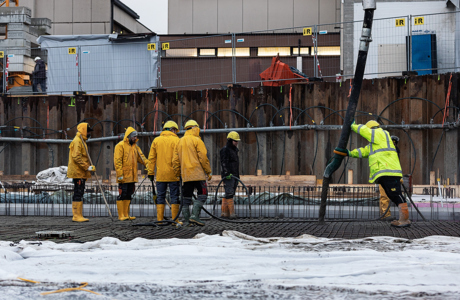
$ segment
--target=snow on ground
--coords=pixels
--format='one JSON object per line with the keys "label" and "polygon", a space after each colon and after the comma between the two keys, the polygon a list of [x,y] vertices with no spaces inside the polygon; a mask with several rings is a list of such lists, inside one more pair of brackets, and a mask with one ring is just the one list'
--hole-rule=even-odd
{"label": "snow on ground", "polygon": [[[220,299],[224,298],[243,299],[460,299],[460,238],[436,236],[415,240],[387,237],[379,237],[351,240],[318,238],[307,234],[296,238],[256,238],[234,231],[224,231],[222,236],[200,234],[192,239],[176,239],[150,240],[138,238],[129,242],[107,237],[97,241],[82,244],[70,243],[58,244],[46,241],[39,246],[26,241],[15,244],[0,240],[0,299],[173,299]],[[101,296],[81,291],[41,296],[40,293],[57,289],[78,286],[80,282],[89,282],[87,289],[99,292]],[[20,281],[18,277],[42,282],[37,284]]]}

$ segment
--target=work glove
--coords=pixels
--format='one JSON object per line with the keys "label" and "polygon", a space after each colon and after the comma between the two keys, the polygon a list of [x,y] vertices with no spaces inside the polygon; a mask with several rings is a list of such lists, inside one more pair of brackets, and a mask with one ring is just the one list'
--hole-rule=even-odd
{"label": "work glove", "polygon": [[96,172],[96,167],[93,165],[89,166],[89,168],[87,170],[91,172]]}
{"label": "work glove", "polygon": [[119,180],[117,181],[122,181],[123,180],[123,176],[121,176],[117,178]]}
{"label": "work glove", "polygon": [[230,174],[226,176],[225,179],[230,180],[231,179],[233,175],[231,174]]}
{"label": "work glove", "polygon": [[153,182],[154,180],[154,175],[148,175],[149,180]]}
{"label": "work glove", "polygon": [[206,176],[208,176],[207,180],[210,181],[211,181],[212,177],[212,174],[211,173]]}
{"label": "work glove", "polygon": [[404,181],[402,177],[400,180],[401,185],[402,184],[404,184]]}

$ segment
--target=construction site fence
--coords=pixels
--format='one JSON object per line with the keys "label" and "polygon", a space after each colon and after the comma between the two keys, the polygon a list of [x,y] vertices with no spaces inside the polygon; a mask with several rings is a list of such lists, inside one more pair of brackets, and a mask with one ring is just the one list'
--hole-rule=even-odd
{"label": "construction site fence", "polygon": [[[48,71],[66,77],[67,87],[53,89],[53,94],[67,94],[77,90],[89,93],[102,92],[110,93],[106,76],[94,76],[101,73],[110,74],[125,84],[116,90],[121,93],[142,76],[155,78],[155,83],[139,87],[134,91],[128,88],[125,92],[140,92],[155,89],[181,90],[225,87],[229,85],[241,85],[247,87],[288,84],[304,76],[310,80],[341,81],[353,78],[361,33],[362,21],[326,24],[313,24],[297,27],[251,32],[198,36],[170,35],[160,36],[159,43],[145,45],[145,51],[154,51],[155,55],[147,56],[141,51],[130,52],[120,57],[113,57],[107,46],[96,45],[79,46],[77,41],[73,47],[65,46],[51,59],[45,49],[21,47],[0,48],[3,73],[1,90],[5,93],[13,93],[12,86],[23,85],[30,86],[35,79],[25,77],[21,78],[14,76],[14,72],[32,73],[34,66],[33,57],[40,56],[47,64]],[[460,11],[431,14],[398,16],[373,20],[372,41],[368,53],[365,78],[400,76],[407,72],[414,72],[419,75],[455,72],[459,70],[459,53],[456,46],[459,42],[456,31]],[[270,66],[277,55],[289,66],[298,69],[293,72],[285,72],[282,78],[261,78],[260,74]],[[138,74],[137,66],[150,57],[159,62],[153,74]],[[21,94],[33,93],[31,89],[23,90]],[[49,93],[41,90],[39,86],[37,93]]]}
{"label": "construction site fence", "polygon": [[[318,218],[322,186],[304,186],[300,187],[278,186],[250,186],[246,187],[238,186],[234,199],[236,213],[240,219],[252,219],[277,218],[281,220],[297,220],[314,221]],[[33,216],[56,217],[72,217],[72,207],[73,185],[45,185],[16,184],[2,186],[3,191],[0,195],[0,216]],[[377,220],[381,214],[379,207],[380,192],[377,187],[356,187],[338,186],[329,188],[326,219],[331,220]],[[106,200],[112,215],[117,216],[117,209],[118,185],[103,185],[104,198],[99,188],[95,185],[87,185],[84,197],[83,215],[87,217],[106,217],[110,216],[105,204]],[[137,217],[156,218],[156,207],[152,191],[152,186],[142,185],[137,187],[132,199],[130,214]],[[460,221],[460,203],[452,202],[431,202],[417,205],[426,218],[430,220],[441,220]],[[209,186],[209,195],[204,207],[215,216],[220,216],[222,199],[225,195],[223,187]],[[409,203],[411,220],[422,220],[412,205]],[[165,209],[165,217],[171,218],[170,209]],[[392,205],[390,211],[397,216],[397,208]],[[168,192],[166,197],[167,205],[172,202]],[[203,210],[201,217],[210,217]]]}

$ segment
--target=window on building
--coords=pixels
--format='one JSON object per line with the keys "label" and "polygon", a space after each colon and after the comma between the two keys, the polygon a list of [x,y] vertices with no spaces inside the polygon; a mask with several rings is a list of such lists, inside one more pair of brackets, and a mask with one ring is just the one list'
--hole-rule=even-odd
{"label": "window on building", "polygon": [[258,47],[258,56],[275,56],[278,54],[281,56],[290,56],[291,54],[291,47]]}
{"label": "window on building", "polygon": [[317,47],[318,55],[326,56],[327,55],[336,56],[340,56],[340,46],[332,46],[328,47]]}
{"label": "window on building", "polygon": [[216,49],[212,48],[213,49],[199,49],[199,55],[202,56],[216,56]]}
{"label": "window on building", "polygon": [[[309,55],[310,53],[310,48],[308,47],[300,47],[300,55]],[[295,55],[299,55],[299,47],[293,47],[293,49],[292,54]]]}
{"label": "window on building", "polygon": [[[235,48],[235,56],[240,57],[249,57],[250,55],[250,48]],[[218,48],[218,52],[217,56],[220,57],[231,57],[232,55],[232,48]]]}
{"label": "window on building", "polygon": [[165,51],[166,53],[165,57],[197,57],[197,49],[195,48],[180,48],[176,49],[170,49]]}

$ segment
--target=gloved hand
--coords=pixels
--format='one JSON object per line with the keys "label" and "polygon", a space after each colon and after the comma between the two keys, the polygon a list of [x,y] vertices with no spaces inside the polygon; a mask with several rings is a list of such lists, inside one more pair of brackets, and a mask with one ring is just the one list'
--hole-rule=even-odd
{"label": "gloved hand", "polygon": [[233,175],[231,174],[230,174],[226,176],[225,179],[230,180],[231,179]]}
{"label": "gloved hand", "polygon": [[153,182],[154,180],[154,175],[148,175],[149,180]]}
{"label": "gloved hand", "polygon": [[123,176],[121,176],[117,178],[119,180],[117,181],[122,181],[123,180]]}
{"label": "gloved hand", "polygon": [[403,178],[401,178],[400,181],[401,184],[405,183],[404,182]]}
{"label": "gloved hand", "polygon": [[88,171],[92,172],[96,172],[96,167],[94,165],[90,165],[92,166],[89,166]]}
{"label": "gloved hand", "polygon": [[355,120],[354,117],[351,125],[355,125],[356,123],[355,124]]}
{"label": "gloved hand", "polygon": [[211,181],[212,177],[212,174],[211,173],[206,176],[208,176],[207,180],[210,181]]}

